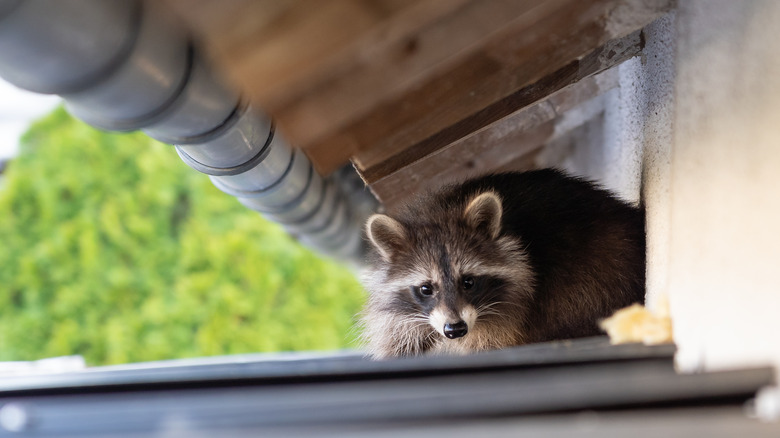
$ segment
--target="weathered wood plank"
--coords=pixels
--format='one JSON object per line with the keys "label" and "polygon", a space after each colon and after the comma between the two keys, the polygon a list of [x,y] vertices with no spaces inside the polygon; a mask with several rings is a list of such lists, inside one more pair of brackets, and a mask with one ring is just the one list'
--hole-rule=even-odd
{"label": "weathered wood plank", "polygon": [[[295,135],[295,140],[305,146],[334,133],[360,119],[368,112],[416,88],[419,83],[437,75],[445,75],[462,58],[478,51],[518,17],[539,8],[540,2],[535,0],[491,1],[461,1],[462,5],[454,10],[435,16],[426,21],[421,20],[417,11],[409,11],[417,26],[407,24],[411,17],[404,16],[385,24],[380,35],[365,39],[373,41],[362,50],[360,59],[343,60],[341,70],[308,88],[306,93],[272,108],[281,126],[307,126],[305,131]],[[448,2],[435,1],[437,8]]]}
{"label": "weathered wood plank", "polygon": [[[565,129],[572,122],[561,117],[568,111],[610,90],[618,85],[616,70],[607,70],[575,83],[539,101],[441,148],[397,169],[375,181],[370,181],[370,187],[375,196],[390,210],[408,194],[438,187],[447,183],[490,172],[513,170],[525,170],[535,167],[535,160],[542,147],[562,134],[561,129]],[[385,157],[369,157],[379,163],[392,161]],[[356,169],[362,169],[357,157],[353,159]]]}
{"label": "weathered wood plank", "polygon": [[[519,7],[528,8],[536,2],[528,0],[509,2],[486,2],[494,6],[474,16],[467,5],[481,3],[473,0],[384,0],[379,2],[368,0],[293,0],[265,2],[246,0],[229,0],[223,9],[214,0],[199,0],[194,8],[189,0],[166,0],[200,37],[204,46],[253,99],[273,113],[295,101],[298,121],[308,128],[301,136],[332,123],[331,119],[345,117],[362,111],[361,102],[375,102],[394,88],[393,84],[413,82],[419,71],[427,69],[466,47],[474,46],[482,34],[495,32],[500,16],[511,16]],[[481,25],[469,24],[469,18],[479,19]],[[319,108],[312,118],[306,108]]]}
{"label": "weathered wood plank", "polygon": [[[365,158],[368,154],[357,154],[355,160],[365,181],[370,184],[424,157],[429,154],[490,125],[510,115],[520,109],[526,107],[547,97],[569,85],[587,77],[600,72],[638,54],[643,46],[641,32],[636,32],[617,40],[611,41],[580,59],[569,64],[534,83],[510,95],[417,143],[392,155],[386,154],[396,150],[392,148],[373,148],[387,153],[379,159],[374,158],[370,161]],[[512,119],[520,124],[513,128],[521,130],[531,121],[522,121],[527,115],[521,115]]]}
{"label": "weathered wood plank", "polygon": [[490,121],[518,109],[510,97],[565,67],[609,40],[642,27],[670,7],[671,0],[550,0],[546,1],[448,0],[335,0],[327,2],[312,0],[263,1],[241,0],[166,0],[185,20],[214,59],[242,89],[246,90],[255,104],[269,112],[291,143],[305,148],[319,170],[325,174],[344,163],[349,156],[368,149],[391,150],[393,155],[429,140],[431,150]]}
{"label": "weathered wood plank", "polygon": [[[559,11],[551,16],[539,16],[540,11],[534,10],[523,16],[534,15],[533,24],[516,25],[508,38],[496,41],[470,56],[465,57],[458,65],[421,83],[391,102],[386,102],[335,134],[315,143],[303,145],[321,170],[327,170],[341,161],[338,152],[354,155],[365,149],[387,150],[402,157],[406,150],[417,156],[421,147],[427,153],[473,131],[587,75],[616,64],[620,57],[613,46],[602,46],[606,32],[603,21],[608,2],[588,1],[570,5],[572,10]],[[633,48],[642,48],[638,42]],[[398,167],[390,162],[389,167]],[[595,46],[603,49],[594,51]]]}
{"label": "weathered wood plank", "polygon": [[[528,155],[536,152],[553,135],[555,122],[551,120],[524,130],[511,130],[493,138],[493,142],[481,142],[479,134],[468,141],[459,142],[454,148],[438,150],[418,161],[402,168],[390,176],[375,182],[369,186],[376,197],[389,211],[410,195],[425,189],[434,189],[446,184],[484,173],[489,170],[500,168],[507,170],[523,170],[528,168]],[[490,136],[497,132],[491,131]]]}
{"label": "weathered wood plank", "polygon": [[[507,143],[503,139],[515,132],[521,132],[553,119],[576,106],[604,93],[618,85],[617,70],[607,70],[601,73],[591,76],[554,93],[547,98],[528,107],[521,109],[510,115],[442,148],[442,152],[456,156],[463,156],[463,149],[470,147],[475,144],[490,145],[497,148],[502,143]],[[392,157],[392,151],[374,148],[365,150],[354,156],[352,160],[357,169],[366,169],[375,166]],[[480,173],[491,170],[490,168],[474,168],[475,171]],[[394,178],[392,173],[379,179]]]}
{"label": "weathered wood plank", "polygon": [[[416,0],[205,0],[166,0],[166,2],[189,27],[198,39],[200,44],[236,84],[264,109],[271,112],[279,105],[275,102],[284,102],[317,85],[325,78],[337,75],[351,62],[350,58],[358,59],[368,48],[359,46],[358,41],[369,45],[378,39],[370,36],[388,22],[396,22],[414,12],[423,16],[439,13],[421,10]],[[446,10],[451,2],[440,2],[439,10]]]}

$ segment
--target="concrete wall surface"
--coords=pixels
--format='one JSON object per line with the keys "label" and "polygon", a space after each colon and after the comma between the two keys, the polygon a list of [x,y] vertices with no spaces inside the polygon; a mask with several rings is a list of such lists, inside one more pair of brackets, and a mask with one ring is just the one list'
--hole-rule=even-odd
{"label": "concrete wall surface", "polygon": [[537,165],[541,167],[555,166],[596,181],[625,200],[637,204],[642,200],[647,213],[648,251],[647,302],[652,307],[658,295],[667,291],[667,278],[669,254],[669,197],[675,67],[675,12],[670,12],[644,28],[645,47],[642,56],[633,58],[604,74],[616,74],[619,86],[570,110],[565,116],[575,122],[558,124],[571,129],[547,147],[537,159]]}
{"label": "concrete wall surface", "polygon": [[780,368],[780,209],[780,1],[682,0],[678,2],[674,134],[670,157],[668,287],[676,342],[678,346],[677,362],[680,370],[719,369],[773,363]]}
{"label": "concrete wall surface", "polygon": [[541,155],[537,164],[560,167],[596,180],[630,202],[642,201],[646,209],[648,242],[647,277],[647,304],[652,308],[660,295],[668,295],[673,319],[678,369],[688,372],[773,364],[780,370],[780,174],[780,0],[679,0],[675,10],[646,27],[644,54],[618,66],[619,86],[571,111],[584,122]]}

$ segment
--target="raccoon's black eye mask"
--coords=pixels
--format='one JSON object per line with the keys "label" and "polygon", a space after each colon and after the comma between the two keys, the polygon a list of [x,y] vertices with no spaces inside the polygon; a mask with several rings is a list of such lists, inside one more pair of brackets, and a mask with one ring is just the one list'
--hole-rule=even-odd
{"label": "raccoon's black eye mask", "polygon": [[[425,283],[415,286],[410,287],[411,291],[416,295],[420,297],[425,298],[432,296],[434,292],[433,287],[430,283]],[[461,285],[464,290],[469,290],[474,288],[477,282],[476,278],[470,275],[465,275],[461,280]]]}
{"label": "raccoon's black eye mask", "polygon": [[433,289],[432,285],[428,283],[424,283],[424,284],[417,286],[413,286],[411,287],[412,291],[413,292],[418,295],[424,297],[429,297],[433,295]]}

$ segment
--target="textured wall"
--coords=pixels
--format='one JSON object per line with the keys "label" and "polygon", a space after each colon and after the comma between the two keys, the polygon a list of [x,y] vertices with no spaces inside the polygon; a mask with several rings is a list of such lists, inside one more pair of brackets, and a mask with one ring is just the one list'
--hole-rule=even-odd
{"label": "textured wall", "polygon": [[660,293],[669,295],[678,350],[677,361],[680,370],[718,369],[774,363],[780,369],[780,233],[780,30],[780,2],[769,0],[742,2],[727,0],[679,0],[678,9],[645,28],[646,45],[643,56],[629,60],[617,68],[620,86],[572,111],[569,133],[563,134],[539,158],[539,164],[559,166],[597,180],[626,199],[636,202],[641,198],[647,211],[648,254],[647,275],[648,304],[652,307]]}
{"label": "textured wall", "polygon": [[684,370],[715,369],[772,362],[780,366],[780,215],[780,24],[780,1],[685,0],[680,2],[677,14],[677,71],[673,146],[671,151],[669,257],[668,281],[678,354],[677,364]]}
{"label": "textured wall", "polygon": [[671,135],[672,92],[674,75],[674,14],[670,13],[655,21],[645,29],[645,45],[644,56],[633,58],[617,67],[618,87],[567,112],[555,130],[579,128],[559,137],[566,147],[556,144],[539,158],[538,165],[555,165],[596,180],[630,202],[639,202],[642,180],[644,155],[650,153],[654,162],[660,150],[668,151]]}
{"label": "textured wall", "polygon": [[557,166],[598,181],[628,201],[637,203],[642,199],[647,210],[648,248],[648,302],[652,307],[658,294],[666,291],[669,254],[669,180],[672,131],[675,45],[675,13],[670,13],[655,21],[644,30],[645,47],[643,56],[634,58],[620,65],[615,71],[603,74],[617,74],[618,87],[571,110],[556,127],[571,129],[546,149],[536,162],[541,166]]}
{"label": "textured wall", "polygon": [[647,213],[648,252],[647,275],[648,304],[652,307],[660,293],[669,295],[678,352],[676,361],[680,370],[720,369],[774,363],[780,371],[780,174],[780,1],[679,0],[678,8],[645,28],[646,46],[643,55],[618,66],[619,86],[575,109],[567,116],[571,130],[557,139],[539,158],[539,165],[558,166],[599,181],[625,199],[644,203]]}
{"label": "textured wall", "polygon": [[633,102],[631,123],[624,127],[631,132],[624,135],[631,139],[631,144],[640,144],[642,152],[641,178],[643,202],[646,210],[647,250],[647,303],[651,308],[656,302],[658,295],[667,292],[669,252],[669,224],[670,162],[673,120],[675,67],[675,13],[671,13],[646,28],[646,45],[644,57],[630,65],[621,66],[621,89],[627,100]]}

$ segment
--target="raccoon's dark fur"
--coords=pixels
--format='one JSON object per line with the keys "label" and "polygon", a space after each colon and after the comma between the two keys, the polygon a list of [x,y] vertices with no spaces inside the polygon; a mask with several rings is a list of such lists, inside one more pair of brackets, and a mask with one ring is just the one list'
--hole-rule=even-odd
{"label": "raccoon's dark fur", "polygon": [[365,227],[372,249],[363,281],[371,295],[361,317],[363,336],[371,355],[378,358],[442,352],[465,353],[528,343],[601,334],[596,322],[622,307],[644,300],[645,260],[644,211],[631,206],[589,182],[552,169],[485,176],[418,197],[393,216],[373,215]]}

